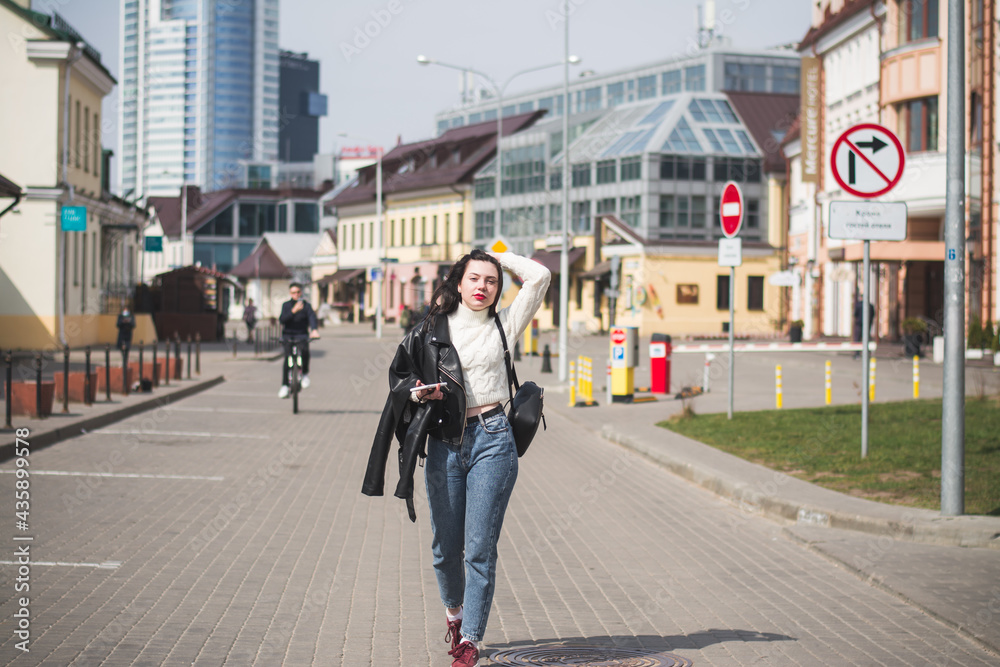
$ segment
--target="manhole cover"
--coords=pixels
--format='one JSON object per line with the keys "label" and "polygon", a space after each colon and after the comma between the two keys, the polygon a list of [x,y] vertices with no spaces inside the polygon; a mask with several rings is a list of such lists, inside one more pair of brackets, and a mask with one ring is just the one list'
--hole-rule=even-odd
{"label": "manhole cover", "polygon": [[608,647],[570,645],[561,646],[536,647],[505,650],[494,654],[490,657],[491,663],[497,665],[557,667],[563,666],[582,667],[689,667],[694,663],[684,658],[673,654],[646,650]]}

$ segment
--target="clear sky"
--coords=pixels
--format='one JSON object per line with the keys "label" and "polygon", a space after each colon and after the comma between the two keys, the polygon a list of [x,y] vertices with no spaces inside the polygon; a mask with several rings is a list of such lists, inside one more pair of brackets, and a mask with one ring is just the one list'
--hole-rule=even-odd
{"label": "clear sky", "polygon": [[[501,3],[470,0],[280,0],[280,47],[304,53],[321,64],[321,92],[329,97],[329,115],[321,121],[320,151],[331,152],[335,147],[360,143],[337,136],[341,132],[362,137],[389,148],[401,137],[407,143],[435,135],[434,114],[460,102],[459,72],[435,66],[421,66],[415,61],[418,55],[483,71],[501,83],[520,70],[561,60],[564,52],[564,7],[569,7],[570,52],[583,60],[571,69],[571,77],[589,69],[601,74],[686,54],[694,42],[696,8],[700,0],[505,0]],[[734,48],[765,48],[798,42],[809,28],[811,8],[810,0],[716,0],[716,27]],[[102,63],[118,78],[120,0],[33,0],[35,10],[60,12],[102,55]],[[562,82],[562,68],[519,76],[506,90],[511,93]],[[116,119],[117,90],[105,104],[104,117]],[[116,132],[105,134],[105,146],[116,149]]]}

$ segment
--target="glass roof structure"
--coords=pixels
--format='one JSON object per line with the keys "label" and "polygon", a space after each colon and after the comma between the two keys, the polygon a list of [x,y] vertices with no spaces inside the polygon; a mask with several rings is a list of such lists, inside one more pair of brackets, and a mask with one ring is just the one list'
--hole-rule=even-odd
{"label": "glass roof structure", "polygon": [[[639,155],[650,152],[708,155],[753,156],[762,154],[724,94],[707,92],[684,92],[665,99],[621,105],[608,111],[572,143],[571,160],[576,163]],[[553,163],[561,163],[561,154],[554,158]]]}

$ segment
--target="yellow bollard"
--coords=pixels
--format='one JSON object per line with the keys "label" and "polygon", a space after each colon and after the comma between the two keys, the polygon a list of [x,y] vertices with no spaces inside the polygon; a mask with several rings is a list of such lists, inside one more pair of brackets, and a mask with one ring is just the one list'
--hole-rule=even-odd
{"label": "yellow bollard", "polygon": [[825,405],[832,405],[832,366],[831,361],[827,360],[825,363]]}
{"label": "yellow bollard", "polygon": [[571,360],[569,363],[569,406],[572,407],[576,405],[576,385],[575,362]]}
{"label": "yellow bollard", "polygon": [[874,402],[876,393],[875,389],[876,375],[876,362],[875,358],[871,358],[870,361],[869,384],[869,401]]}
{"label": "yellow bollard", "polygon": [[781,365],[776,365],[776,409],[782,409],[782,392],[782,376]]}
{"label": "yellow bollard", "polygon": [[918,400],[919,396],[919,358],[915,355],[913,358],[913,398]]}
{"label": "yellow bollard", "polygon": [[583,397],[585,402],[589,404],[593,402],[592,391],[592,374],[591,359],[588,357],[582,357],[581,360],[583,367]]}

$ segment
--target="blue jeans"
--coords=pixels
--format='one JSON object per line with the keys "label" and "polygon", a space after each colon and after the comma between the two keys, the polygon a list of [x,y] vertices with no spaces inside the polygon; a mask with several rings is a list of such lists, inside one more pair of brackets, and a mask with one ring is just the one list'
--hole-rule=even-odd
{"label": "blue jeans", "polygon": [[433,535],[432,547],[433,561],[442,601],[447,608],[463,607],[462,635],[475,643],[482,640],[494,594],[498,542],[505,513],[518,472],[518,457],[507,417],[501,413],[481,422],[477,420],[465,427],[462,446],[452,446],[430,436],[428,442],[425,477]]}

